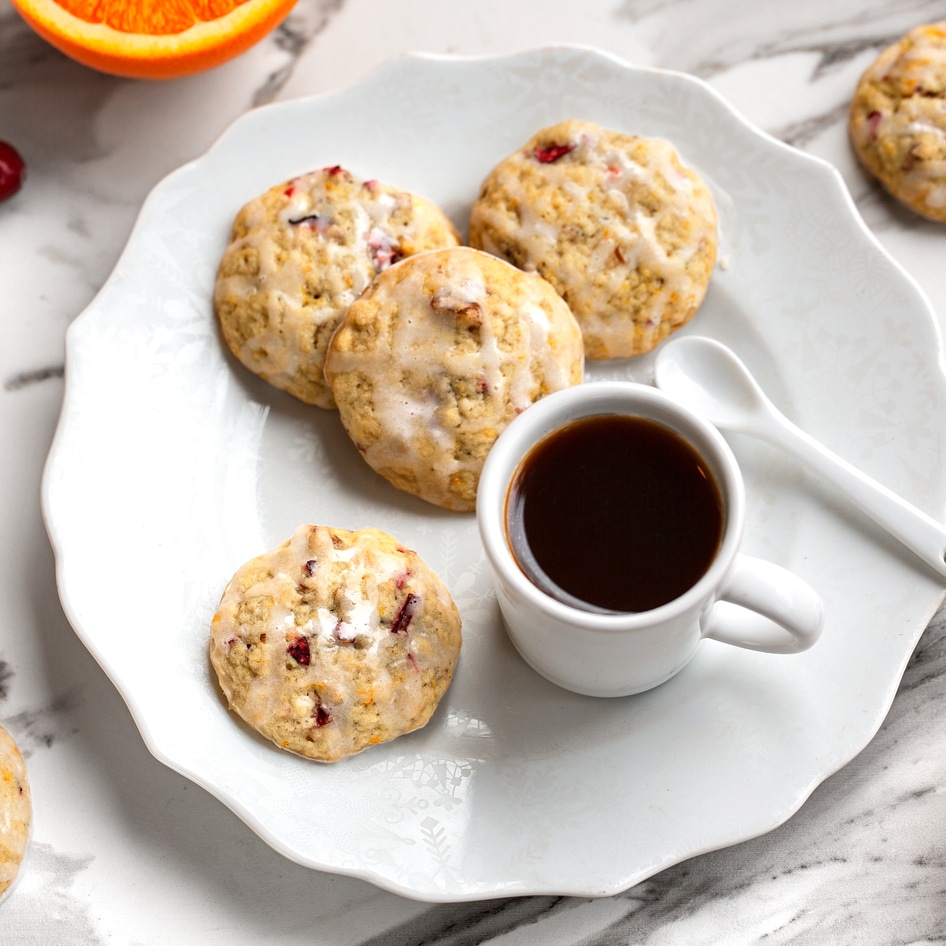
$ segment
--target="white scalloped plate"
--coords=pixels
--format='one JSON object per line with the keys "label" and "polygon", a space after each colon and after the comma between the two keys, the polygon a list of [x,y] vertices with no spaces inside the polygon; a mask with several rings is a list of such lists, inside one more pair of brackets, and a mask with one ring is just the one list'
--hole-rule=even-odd
{"label": "white scalloped plate", "polygon": [[[147,199],[126,250],[104,288],[68,332],[65,403],[44,479],[44,512],[55,551],[61,599],[73,626],[122,694],[154,756],[214,793],[275,848],[302,865],[361,877],[412,898],[441,901],[527,894],[607,895],[621,890],[677,861],[763,833],[789,818],[819,783],[867,745],[889,708],[907,659],[943,595],[942,583],[830,493],[769,449],[733,438],[750,490],[747,550],[800,571],[827,599],[827,630],[813,651],[792,657],[760,655],[708,643],[678,678],[648,694],[612,702],[578,697],[543,682],[516,657],[498,618],[472,516],[441,512],[395,491],[366,468],[332,414],[306,408],[250,376],[225,355],[217,336],[209,298],[233,214],[248,198],[300,171],[335,163],[431,196],[465,229],[469,206],[490,167],[544,125],[569,116],[671,141],[711,185],[721,214],[721,257],[706,303],[691,326],[731,344],[762,379],[776,403],[814,434],[937,518],[946,509],[946,393],[937,330],[928,302],[865,230],[835,170],[752,129],[706,85],[687,76],[633,68],[593,49],[553,48],[493,59],[400,57],[345,92],[257,109],[237,121],[205,155],[165,178]],[[464,619],[465,646],[454,684],[428,728],[331,767],[305,761],[263,742],[226,711],[206,660],[208,624],[224,584],[242,561],[277,544],[304,521],[345,527],[380,526],[418,550],[451,586]],[[651,379],[652,358],[590,369],[590,376]]]}

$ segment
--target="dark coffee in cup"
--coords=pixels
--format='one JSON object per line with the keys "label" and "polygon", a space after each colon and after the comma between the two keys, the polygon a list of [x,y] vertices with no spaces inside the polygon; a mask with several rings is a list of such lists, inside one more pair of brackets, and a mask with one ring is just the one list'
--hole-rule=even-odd
{"label": "dark coffee in cup", "polygon": [[506,528],[508,543],[521,570],[544,592],[574,606],[596,611],[637,612],[652,610],[682,595],[706,573],[719,548],[725,519],[720,489],[707,463],[687,441],[660,423],[632,414],[601,414],[578,419],[552,432],[530,449],[514,474],[506,499]]}

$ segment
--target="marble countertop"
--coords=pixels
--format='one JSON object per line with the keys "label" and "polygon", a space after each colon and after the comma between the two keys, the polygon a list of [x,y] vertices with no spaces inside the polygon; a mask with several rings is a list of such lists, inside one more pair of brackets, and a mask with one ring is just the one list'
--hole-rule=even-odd
{"label": "marble countertop", "polygon": [[798,0],[791,5],[725,0],[588,0],[584,3],[410,0],[385,6],[371,0],[301,0],[282,28],[242,57],[210,73],[166,83],[142,83],[96,74],[64,58],[29,31],[5,0],[0,0],[0,137],[18,147],[29,167],[23,191],[0,207],[0,432],[5,447],[0,458],[0,722],[15,735],[27,758],[35,804],[34,838],[19,885],[0,908],[0,942],[6,944],[332,944],[649,944],[929,944],[946,942],[946,615],[941,608],[920,640],[882,729],[858,757],[822,784],[788,822],[760,837],[685,861],[616,896],[593,900],[551,896],[432,905],[401,898],[359,880],[310,871],[274,852],[218,801],[150,756],[120,695],[68,625],[57,598],[53,557],[40,514],[39,481],[57,421],[63,392],[64,332],[108,278],[148,191],[166,174],[205,151],[230,122],[257,105],[344,87],[389,58],[408,50],[455,54],[494,54],[565,42],[599,47],[633,63],[690,72],[706,80],[763,130],[837,166],[862,216],[884,247],[919,283],[946,329],[946,230],[893,205],[859,170],[846,140],[846,109],[857,78],[879,51],[914,25],[946,18],[946,3],[881,0]]}

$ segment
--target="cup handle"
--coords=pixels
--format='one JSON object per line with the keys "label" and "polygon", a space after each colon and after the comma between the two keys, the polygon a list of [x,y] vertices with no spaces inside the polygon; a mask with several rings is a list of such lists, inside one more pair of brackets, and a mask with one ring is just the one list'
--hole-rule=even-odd
{"label": "cup handle", "polygon": [[[787,654],[801,652],[811,647],[821,634],[824,622],[824,606],[821,598],[808,583],[790,571],[767,561],[740,554],[736,558],[728,576],[717,595],[716,601],[707,609],[701,622],[701,636],[729,644],[758,651]],[[744,610],[769,618],[769,622],[760,622]],[[727,603],[738,607],[727,608]]]}

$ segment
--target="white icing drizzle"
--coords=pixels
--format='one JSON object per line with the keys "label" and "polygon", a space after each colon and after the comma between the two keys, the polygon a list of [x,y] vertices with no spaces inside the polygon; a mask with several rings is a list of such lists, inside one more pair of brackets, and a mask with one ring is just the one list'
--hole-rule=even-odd
{"label": "white icing drizzle", "polygon": [[[414,631],[419,630],[427,584],[415,575],[403,597],[414,595],[413,618],[404,633],[391,633],[396,614],[379,614],[380,586],[393,582],[400,586],[409,580],[404,556],[379,549],[373,538],[374,529],[352,534],[355,542],[350,548],[334,547],[331,529],[299,526],[288,542],[267,556],[273,575],[239,594],[231,585],[224,594],[219,613],[235,614],[238,601],[259,597],[272,600],[265,642],[256,645],[263,651],[261,665],[267,670],[252,678],[242,712],[253,722],[294,716],[302,728],[310,724],[321,705],[330,716],[321,736],[340,748],[350,744],[355,734],[350,724],[350,708],[367,700],[386,704],[390,712],[405,719],[414,718],[424,704],[418,663],[425,659],[422,651],[416,653]],[[325,588],[325,581],[335,583],[333,599],[338,605],[318,607],[309,621],[297,625],[293,606],[299,599],[298,586],[308,580]],[[245,637],[258,635],[259,627],[214,626],[217,647],[245,647]],[[290,645],[305,637],[311,657],[310,665],[298,664],[295,684],[290,687],[280,667],[291,659]],[[382,652],[399,641],[406,642],[410,656],[394,678],[393,667]],[[354,647],[358,663],[371,667],[367,682],[352,675]],[[306,573],[306,562],[313,561],[311,580]],[[314,528],[316,533],[314,554],[311,539]],[[367,685],[371,692],[357,689]]]}
{"label": "white icing drizzle", "polygon": [[[505,424],[537,399],[536,378],[542,376],[549,391],[570,384],[568,365],[581,358],[581,342],[577,327],[572,327],[574,358],[563,358],[552,349],[550,316],[535,299],[526,298],[514,309],[492,293],[485,283],[480,262],[484,254],[466,247],[438,253],[417,255],[402,265],[409,268],[384,281],[386,306],[398,313],[387,345],[380,345],[372,354],[333,352],[328,355],[332,373],[342,373],[348,370],[364,371],[376,380],[374,406],[384,437],[364,450],[367,459],[375,468],[407,463],[409,454],[419,442],[428,441],[433,449],[422,459],[432,473],[431,482],[445,482],[468,462],[455,454],[458,418],[444,406],[453,402],[438,391],[450,377],[487,390],[489,407],[479,415],[464,414],[462,421],[464,436],[494,438]],[[520,343],[507,351],[501,346],[492,314],[497,306],[506,307],[520,329]],[[477,323],[477,344],[457,344],[457,336],[466,321]],[[548,292],[571,323],[567,310],[542,282],[542,292]],[[562,332],[561,347],[568,352],[567,332]]]}
{"label": "white icing drizzle", "polygon": [[[653,138],[646,143],[647,164],[639,163],[625,149],[610,144],[596,133],[596,126],[573,121],[572,152],[541,167],[547,184],[540,189],[527,191],[516,167],[537,161],[531,150],[523,151],[517,159],[497,169],[501,186],[521,213],[512,239],[525,248],[525,257],[533,262],[555,259],[562,232],[570,220],[600,221],[595,246],[588,257],[582,257],[582,273],[562,273],[563,282],[579,287],[587,303],[575,313],[606,311],[610,300],[626,296],[623,288],[630,271],[648,271],[662,279],[662,287],[649,298],[643,314],[652,331],[656,331],[667,306],[676,300],[695,299],[698,290],[685,266],[701,249],[702,230],[693,227],[694,240],[666,249],[657,235],[662,223],[672,217],[687,218],[693,214],[696,195],[693,178],[679,169],[674,148],[667,142]],[[505,210],[481,205],[477,209],[486,225],[482,232],[504,232],[510,226]],[[647,213],[628,199],[633,187],[660,192],[660,206],[655,214]],[[569,174],[575,160],[593,171],[588,184],[582,185]],[[610,329],[619,337],[627,330],[618,319]],[[483,249],[502,255],[501,247],[488,241]],[[599,335],[606,334],[609,326],[596,323],[594,328]],[[708,206],[709,220],[715,220],[712,208]],[[562,193],[567,199],[566,207],[560,204]]]}
{"label": "white icing drizzle", "polygon": [[[413,221],[395,228],[390,219],[397,210],[411,205],[411,194],[393,191],[376,181],[363,181],[337,169],[322,169],[298,177],[281,186],[287,202],[273,216],[265,194],[245,207],[249,229],[239,245],[257,251],[260,272],[256,278],[230,277],[230,291],[243,296],[265,291],[270,318],[265,329],[249,338],[238,353],[245,364],[265,364],[265,377],[278,387],[291,389],[303,365],[312,355],[302,344],[287,344],[285,333],[295,331],[311,337],[311,326],[333,325],[376,275],[402,255],[400,240],[412,244],[417,235]],[[319,235],[318,253],[287,253],[282,247],[294,247],[299,233],[307,230]],[[318,269],[322,294],[317,301],[303,292],[313,267]],[[285,229],[284,239],[273,240],[273,225]]]}

